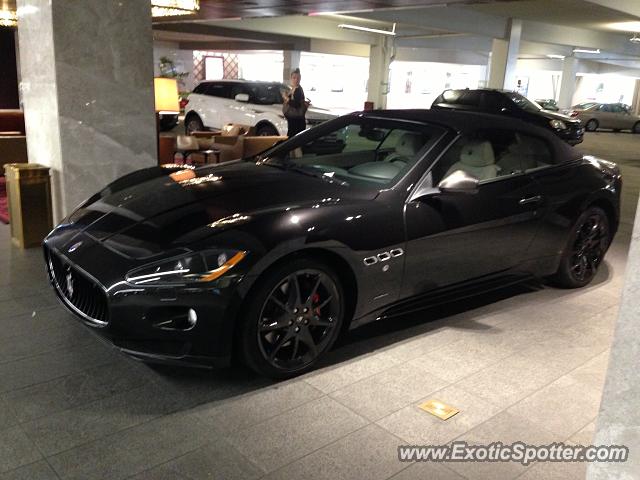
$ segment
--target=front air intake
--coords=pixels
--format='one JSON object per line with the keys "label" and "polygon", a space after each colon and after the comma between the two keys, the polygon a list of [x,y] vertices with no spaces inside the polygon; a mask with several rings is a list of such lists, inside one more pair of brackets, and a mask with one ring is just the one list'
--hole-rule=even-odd
{"label": "front air intake", "polygon": [[70,264],[64,258],[47,248],[49,274],[54,287],[62,301],[75,313],[88,322],[103,326],[109,322],[107,299],[104,290],[93,280],[83,272]]}

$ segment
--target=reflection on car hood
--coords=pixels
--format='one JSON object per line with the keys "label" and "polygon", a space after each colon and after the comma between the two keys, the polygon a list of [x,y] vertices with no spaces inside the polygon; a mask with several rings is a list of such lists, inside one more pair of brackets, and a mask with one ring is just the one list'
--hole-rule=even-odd
{"label": "reflection on car hood", "polygon": [[335,182],[269,166],[238,161],[221,165],[178,172],[172,175],[153,178],[113,193],[108,193],[76,211],[69,218],[69,222],[83,229],[85,233],[116,250],[133,257],[149,256],[171,248],[185,246],[215,233],[217,229],[211,227],[233,226],[234,218],[255,216],[267,212],[275,212],[338,201],[342,203],[351,199],[366,199],[375,197],[375,192],[343,186]]}
{"label": "reflection on car hood", "polygon": [[567,115],[556,112],[552,112],[547,110],[541,110],[539,113],[549,119],[553,119],[560,120],[566,123],[579,123],[579,120],[578,120]]}

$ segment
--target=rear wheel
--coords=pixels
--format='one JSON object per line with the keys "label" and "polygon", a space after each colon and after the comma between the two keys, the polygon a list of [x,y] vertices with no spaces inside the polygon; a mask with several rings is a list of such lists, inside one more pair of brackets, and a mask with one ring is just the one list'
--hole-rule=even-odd
{"label": "rear wheel", "polygon": [[575,224],[562,257],[559,269],[554,278],[555,282],[560,286],[566,288],[577,288],[585,286],[593,280],[609,246],[610,240],[610,229],[608,216],[601,208],[591,207],[581,215]]}
{"label": "rear wheel", "polygon": [[331,348],[340,332],[345,311],[343,289],[335,272],[327,266],[311,259],[297,259],[268,272],[251,295],[251,303],[243,315],[239,339],[242,354],[247,365],[259,373],[269,377],[280,379],[292,377],[312,369],[322,355]]}
{"label": "rear wheel", "polygon": [[635,123],[632,129],[632,132],[636,134],[640,133],[640,121]]}
{"label": "rear wheel", "polygon": [[261,125],[257,128],[256,132],[258,136],[278,136],[279,134],[276,128],[273,126],[269,124],[264,124],[262,125]]}
{"label": "rear wheel", "polygon": [[590,119],[585,125],[585,129],[590,132],[594,132],[598,129],[599,125],[598,121],[594,119]]}

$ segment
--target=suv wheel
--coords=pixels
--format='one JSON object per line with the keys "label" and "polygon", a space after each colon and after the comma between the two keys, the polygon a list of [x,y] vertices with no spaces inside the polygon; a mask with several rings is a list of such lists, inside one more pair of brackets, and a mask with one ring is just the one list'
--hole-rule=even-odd
{"label": "suv wheel", "polygon": [[267,124],[263,124],[258,127],[256,133],[259,136],[278,136],[279,134],[277,130],[274,126]]}
{"label": "suv wheel", "polygon": [[200,118],[196,115],[191,115],[186,119],[185,124],[185,131],[186,135],[192,135],[194,131],[204,131],[204,126]]}

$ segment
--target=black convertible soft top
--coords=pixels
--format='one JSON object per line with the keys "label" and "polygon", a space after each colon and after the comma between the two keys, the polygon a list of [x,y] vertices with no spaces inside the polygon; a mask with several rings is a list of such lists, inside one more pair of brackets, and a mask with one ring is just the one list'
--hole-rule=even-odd
{"label": "black convertible soft top", "polygon": [[363,112],[355,112],[351,115],[358,115],[389,119],[403,120],[436,124],[452,129],[459,133],[469,133],[482,129],[496,129],[519,130],[545,139],[552,146],[556,158],[568,161],[580,158],[585,154],[577,148],[569,145],[546,129],[513,117],[497,114],[456,110],[401,109],[394,110],[375,110]]}

